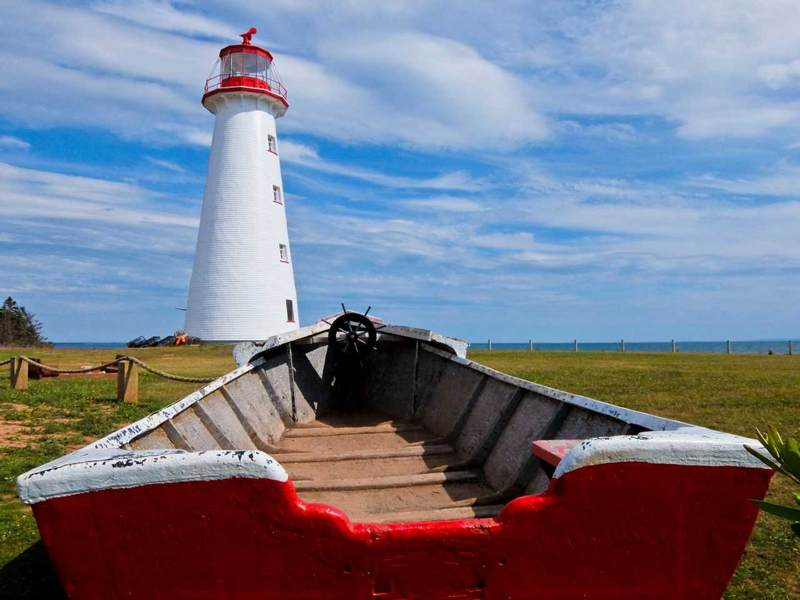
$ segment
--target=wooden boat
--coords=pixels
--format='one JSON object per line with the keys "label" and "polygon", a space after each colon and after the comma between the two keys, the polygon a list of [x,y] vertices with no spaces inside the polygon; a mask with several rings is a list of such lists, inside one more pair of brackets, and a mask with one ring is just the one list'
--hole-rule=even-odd
{"label": "wooden boat", "polygon": [[488,599],[720,599],[743,553],[758,512],[750,500],[763,498],[772,474],[742,448],[750,440],[630,410],[510,377],[465,359],[467,343],[424,330],[394,326],[351,312],[260,343],[237,346],[238,368],[169,407],[69,455],[18,477],[19,498],[32,506],[42,537],[66,593],[75,600],[112,598],[229,599],[277,598]]}

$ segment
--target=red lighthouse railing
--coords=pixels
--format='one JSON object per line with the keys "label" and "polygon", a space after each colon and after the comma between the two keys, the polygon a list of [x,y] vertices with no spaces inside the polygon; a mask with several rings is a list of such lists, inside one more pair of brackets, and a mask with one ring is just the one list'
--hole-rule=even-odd
{"label": "red lighthouse railing", "polygon": [[220,74],[211,77],[206,81],[205,88],[205,93],[221,88],[230,87],[250,87],[256,89],[263,89],[268,90],[281,97],[288,100],[288,93],[284,85],[278,80],[255,74],[243,74],[239,75],[227,74]]}

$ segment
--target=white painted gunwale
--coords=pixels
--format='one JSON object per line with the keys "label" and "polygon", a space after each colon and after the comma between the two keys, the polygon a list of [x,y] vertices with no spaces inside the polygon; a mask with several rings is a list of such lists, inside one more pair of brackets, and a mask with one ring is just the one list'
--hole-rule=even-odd
{"label": "white painted gunwale", "polygon": [[266,479],[282,482],[288,481],[288,475],[281,465],[267,454],[257,451],[224,451],[187,452],[182,450],[123,451],[115,450],[92,450],[85,453],[68,455],[22,475],[17,480],[19,498],[26,504],[33,504],[49,499],[102,490],[131,488],[145,485],[217,480],[237,478]]}
{"label": "white painted gunwale", "polygon": [[554,479],[583,467],[614,463],[641,463],[669,465],[756,468],[768,469],[765,465],[744,449],[746,444],[766,455],[766,450],[756,440],[694,426],[689,426],[669,431],[654,431],[631,436],[620,436],[586,439],[567,453],[559,464],[554,474]]}
{"label": "white painted gunwale", "polygon": [[[221,451],[187,452],[182,450],[130,451],[119,449],[135,438],[158,427],[220,388],[263,364],[264,359],[257,359],[252,363],[244,364],[178,401],[81,449],[20,475],[17,479],[18,495],[24,503],[31,504],[53,498],[106,489],[126,488],[154,484],[247,477],[286,481],[289,477],[278,461],[262,451]],[[711,430],[620,407],[513,377],[426,343],[431,341],[448,347],[455,353],[462,349],[455,339],[436,334],[428,330],[388,325],[378,325],[382,333],[421,341],[422,349],[514,386],[652,430],[635,436],[619,436],[586,440],[571,450],[559,464],[555,477],[585,466],[615,462],[767,468],[744,450],[744,443],[764,451],[757,441]],[[294,341],[312,337],[330,329],[330,323],[321,321],[310,326],[271,337],[262,344],[244,344],[237,359],[273,349]],[[132,465],[122,468],[119,463],[131,461]]]}

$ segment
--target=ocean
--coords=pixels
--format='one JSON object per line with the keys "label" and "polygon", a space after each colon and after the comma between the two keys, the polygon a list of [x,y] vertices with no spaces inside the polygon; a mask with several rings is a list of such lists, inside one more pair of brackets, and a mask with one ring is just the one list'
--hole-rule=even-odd
{"label": "ocean", "polygon": [[[731,341],[731,354],[770,354],[788,354],[788,340],[776,341]],[[676,341],[676,351],[687,353],[726,353],[727,341],[695,342],[686,342]],[[625,342],[625,352],[671,352],[671,341],[663,342]],[[583,343],[579,341],[579,351],[590,352],[619,352],[621,348],[621,342],[601,343]],[[574,343],[539,343],[534,341],[533,346],[534,350],[551,351],[574,351]],[[492,342],[492,350],[529,350],[529,342],[519,343],[498,343]],[[487,350],[487,342],[470,343],[470,350]],[[800,354],[800,342],[793,341],[793,352]]]}

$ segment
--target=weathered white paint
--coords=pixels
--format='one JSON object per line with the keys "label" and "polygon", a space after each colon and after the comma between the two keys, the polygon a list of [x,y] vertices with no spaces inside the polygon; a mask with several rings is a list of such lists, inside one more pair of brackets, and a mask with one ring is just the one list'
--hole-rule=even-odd
{"label": "weathered white paint", "polygon": [[669,464],[689,466],[724,466],[754,468],[768,468],[743,448],[746,444],[761,452],[765,452],[763,446],[755,440],[699,427],[687,426],[671,431],[657,431],[644,433],[634,436],[618,436],[585,440],[567,453],[559,464],[554,475],[554,479],[580,468],[601,464],[633,462],[655,464]]}
{"label": "weathered white paint", "polygon": [[[285,107],[275,99],[258,92],[225,91],[206,98],[204,104],[216,117],[201,218],[187,307],[185,328],[188,334],[209,341],[234,341],[261,340],[297,328],[299,320],[291,251],[288,263],[280,260],[280,244],[290,247],[285,206],[274,201],[273,186],[277,186],[285,197],[278,154],[269,151],[268,136],[277,136],[275,121]],[[287,322],[286,299],[294,304],[294,322]]]}
{"label": "weathered white paint", "polygon": [[90,444],[87,448],[98,449],[117,449],[145,432],[152,430],[190,407],[203,398],[253,369],[255,365],[245,364],[210,383],[189,395],[163,409],[153,413],[142,419]]}
{"label": "weathered white paint", "polygon": [[228,451],[186,452],[182,450],[129,451],[109,450],[85,450],[76,452],[21,475],[17,480],[18,495],[25,504],[32,504],[53,498],[101,490],[137,487],[143,485],[242,478],[268,479],[283,482],[288,481],[288,475],[281,465],[265,453],[258,451]]}
{"label": "weathered white paint", "polygon": [[[236,345],[233,350],[233,354],[236,364],[240,366],[249,362],[254,355],[280,346],[290,342],[295,342],[316,336],[329,330],[333,321],[344,313],[339,313],[325,318],[309,326],[292,331],[272,336],[264,341],[244,342]],[[466,341],[438,334],[428,330],[416,328],[386,324],[379,318],[370,317],[376,327],[379,339],[383,336],[392,336],[437,344],[450,349],[457,356],[465,358],[468,345]]]}

